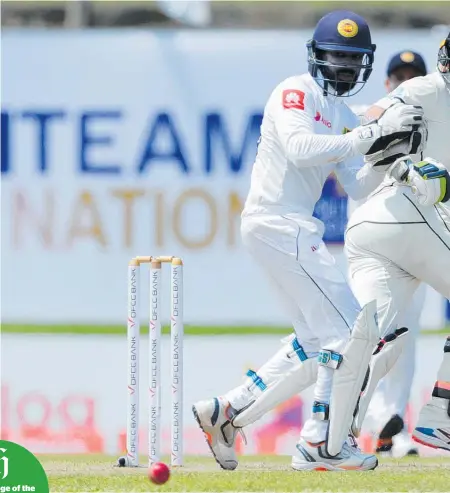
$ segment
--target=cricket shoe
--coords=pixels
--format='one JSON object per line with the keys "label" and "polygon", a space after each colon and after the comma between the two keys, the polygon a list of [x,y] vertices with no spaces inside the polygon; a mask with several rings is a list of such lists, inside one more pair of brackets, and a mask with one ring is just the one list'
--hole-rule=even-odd
{"label": "cricket shoe", "polygon": [[351,445],[347,442],[345,442],[341,451],[337,456],[330,456],[326,451],[326,443],[322,442],[317,444],[312,444],[302,439],[295,445],[299,453],[292,458],[292,469],[299,471],[366,471],[375,469],[378,465],[378,461],[375,455],[368,454],[364,454],[357,446]]}
{"label": "cricket shoe", "polygon": [[222,398],[214,398],[210,400],[201,401],[193,405],[192,409],[194,416],[203,432],[209,447],[216,461],[222,469],[229,470],[234,470],[238,465],[237,455],[234,446],[237,433],[243,431],[233,427],[230,421],[237,411],[230,405],[228,401]]}
{"label": "cricket shoe", "polygon": [[393,441],[393,437],[399,434],[404,428],[404,421],[398,414],[392,416],[381,431],[378,438],[375,453],[383,455],[392,455]]}
{"label": "cricket shoe", "polygon": [[417,425],[413,433],[413,440],[428,447],[450,451],[450,428],[449,401],[446,399],[440,399],[434,398],[422,408]]}

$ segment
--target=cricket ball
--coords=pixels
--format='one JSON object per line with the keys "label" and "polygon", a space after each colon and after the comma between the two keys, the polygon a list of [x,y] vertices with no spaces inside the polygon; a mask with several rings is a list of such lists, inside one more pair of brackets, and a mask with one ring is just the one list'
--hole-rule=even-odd
{"label": "cricket ball", "polygon": [[149,468],[148,472],[148,476],[149,480],[156,484],[160,485],[166,483],[170,476],[170,471],[169,467],[165,464],[161,462],[157,462],[152,464]]}

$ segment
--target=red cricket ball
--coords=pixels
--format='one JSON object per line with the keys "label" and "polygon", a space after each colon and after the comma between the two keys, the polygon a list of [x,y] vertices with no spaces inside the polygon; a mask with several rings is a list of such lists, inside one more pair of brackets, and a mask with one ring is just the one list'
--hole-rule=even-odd
{"label": "red cricket ball", "polygon": [[156,484],[160,485],[166,483],[170,476],[170,471],[169,467],[165,464],[161,462],[157,462],[152,464],[149,468],[148,472],[148,476],[149,480]]}

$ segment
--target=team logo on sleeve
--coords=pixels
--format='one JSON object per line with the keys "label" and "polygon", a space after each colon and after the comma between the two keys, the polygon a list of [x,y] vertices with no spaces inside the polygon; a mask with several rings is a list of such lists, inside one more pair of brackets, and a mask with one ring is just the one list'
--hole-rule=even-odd
{"label": "team logo on sleeve", "polygon": [[340,35],[347,38],[355,37],[358,33],[358,26],[355,21],[349,19],[345,19],[341,21],[340,21],[337,26],[337,30]]}
{"label": "team logo on sleeve", "polygon": [[304,110],[305,108],[304,101],[305,93],[299,90],[293,89],[288,89],[283,91],[282,96],[282,104],[285,109],[295,109]]}

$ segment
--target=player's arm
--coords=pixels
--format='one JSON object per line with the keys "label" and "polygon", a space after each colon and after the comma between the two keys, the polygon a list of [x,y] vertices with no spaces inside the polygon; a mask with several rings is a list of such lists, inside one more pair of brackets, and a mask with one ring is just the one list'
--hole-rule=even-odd
{"label": "player's arm", "polygon": [[[416,131],[412,132],[409,141],[396,143],[390,146],[387,150],[376,153],[376,157],[365,157],[365,165],[362,158],[354,158],[338,164],[335,171],[338,180],[351,199],[356,200],[360,200],[365,198],[377,188],[383,181],[387,172],[395,161],[404,154],[405,147],[409,147],[410,153],[416,153],[426,143],[426,126],[425,126]],[[354,122],[354,126],[358,125],[360,118],[353,114]]]}
{"label": "player's arm", "polygon": [[367,164],[364,165],[363,158],[357,157],[350,160],[340,163],[336,166],[335,173],[339,182],[349,197],[354,200],[360,200],[365,198],[377,188],[382,182],[385,176],[384,173],[376,172],[373,167]]}
{"label": "player's arm", "polygon": [[407,141],[411,134],[413,125],[420,124],[423,112],[420,108],[402,104],[393,105],[378,119],[366,125],[356,127],[353,131],[344,135],[319,135],[314,133],[314,117],[316,113],[314,98],[306,90],[296,89],[284,89],[279,93],[280,99],[276,100],[278,93],[274,95],[275,100],[271,101],[276,129],[285,151],[286,158],[297,166],[301,167],[318,166],[331,163],[338,163],[359,155],[375,157],[383,153],[385,149],[397,142],[405,140],[403,154],[410,154],[410,148]]}
{"label": "player's arm", "polygon": [[415,105],[423,107],[425,111],[425,115],[431,112],[437,103],[437,91],[432,79],[425,77],[415,77],[404,82],[386,96],[382,98],[373,105],[364,116],[363,123],[374,117],[377,118],[377,113],[372,112],[372,108],[379,108],[385,110],[394,104],[400,102],[409,105]]}
{"label": "player's arm", "polygon": [[314,98],[307,89],[288,89],[281,90],[281,96],[279,101],[276,100],[272,102],[274,109],[274,120],[277,133],[284,148],[286,158],[297,166],[302,167],[318,166],[341,161],[347,157],[355,156],[357,151],[353,144],[352,140],[345,136],[334,136],[315,134],[314,129],[316,110]]}

